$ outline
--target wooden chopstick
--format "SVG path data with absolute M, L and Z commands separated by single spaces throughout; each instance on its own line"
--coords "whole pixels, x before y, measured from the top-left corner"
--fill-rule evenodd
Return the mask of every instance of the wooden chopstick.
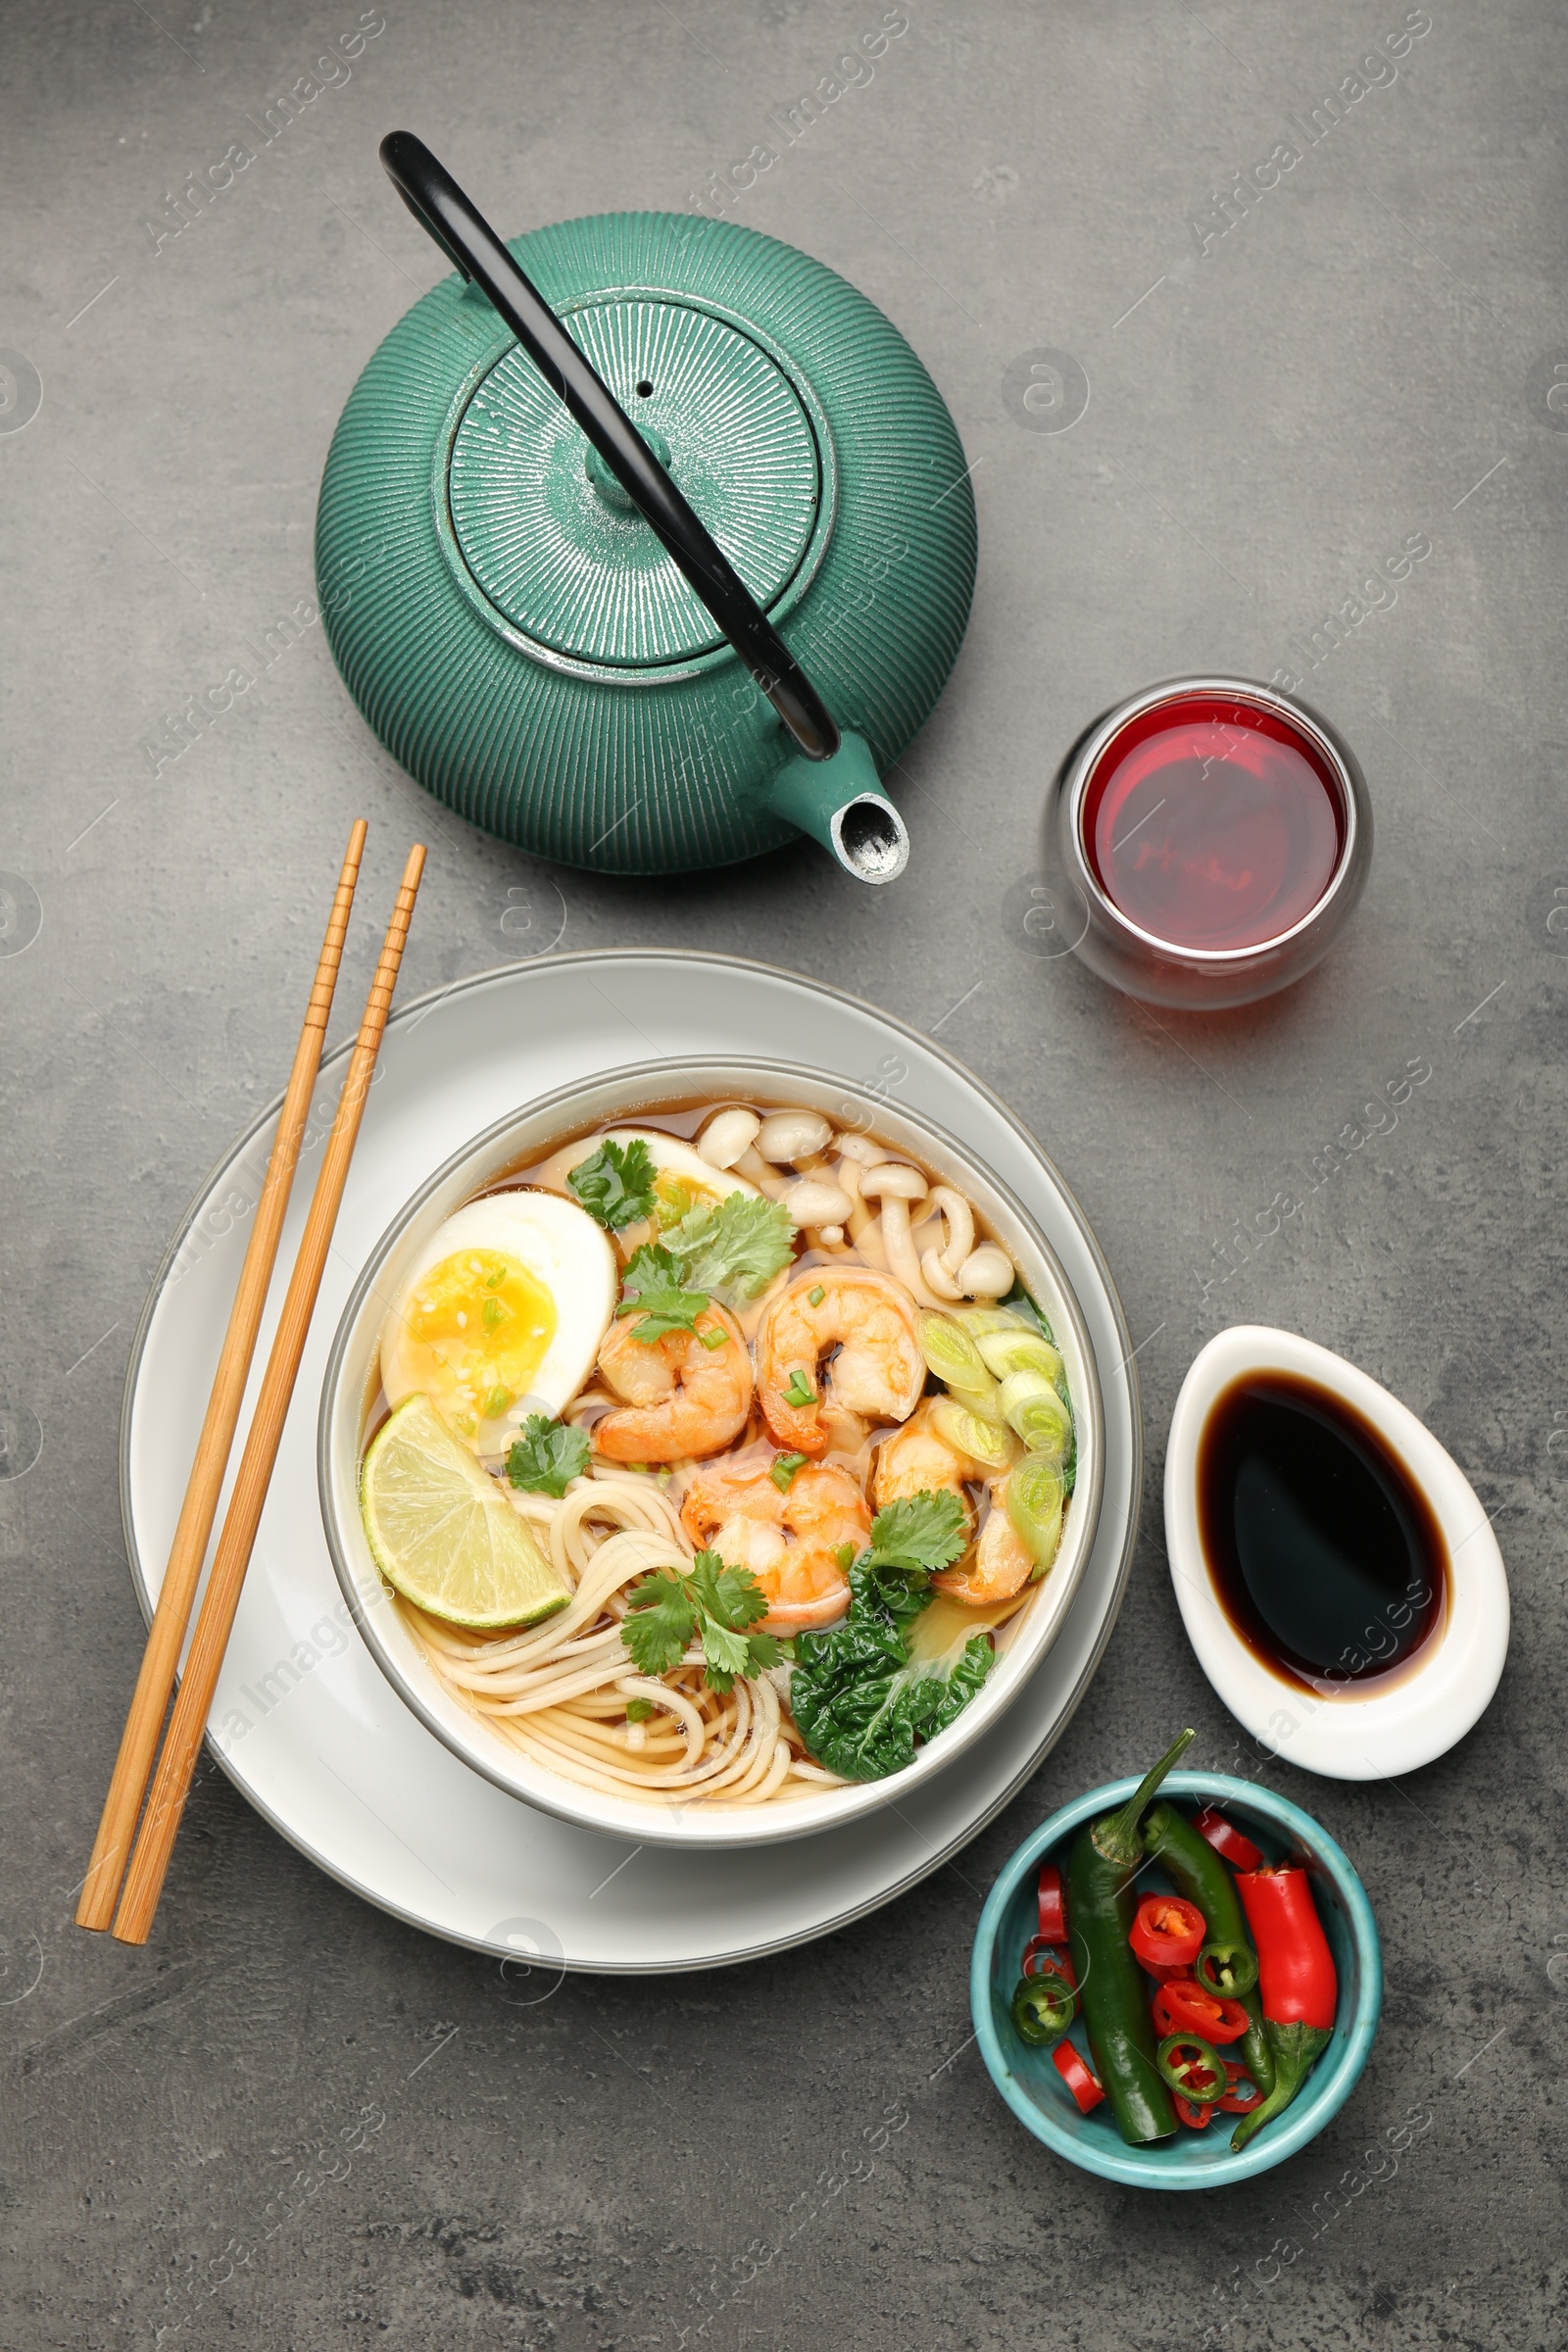
M 111 1923 L 169 1702 L 236 1427 L 318 1069 L 367 832 L 362 818 L 351 833 L 246 1251 L 206 1414 L 74 1920 L 83 1928 L 104 1932 Z
M 425 858 L 422 845 L 410 854 L 324 1153 L 186 1662 L 112 1931 L 122 1942 L 144 1943 L 149 1935 L 192 1778 L 283 1431 L 384 1027 Z

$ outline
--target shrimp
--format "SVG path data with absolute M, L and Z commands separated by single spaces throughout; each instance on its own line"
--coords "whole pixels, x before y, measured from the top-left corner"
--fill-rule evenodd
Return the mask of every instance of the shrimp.
M 948 1446 L 921 1416 L 893 1433 L 877 1449 L 873 1491 L 878 1509 L 922 1493 L 952 1492 L 963 1505 L 966 1540 L 973 1533 L 974 1511 L 963 1481 L 981 1475 Z
M 688 1489 L 681 1506 L 683 1523 L 696 1545 L 713 1548 L 728 1566 L 749 1569 L 769 1600 L 761 1630 L 787 1634 L 827 1624 L 843 1615 L 851 1597 L 845 1563 L 851 1552 L 859 1553 L 870 1538 L 870 1512 L 856 1481 L 837 1465 L 808 1464 L 799 1467 L 782 1492 L 768 1471 L 755 1463 L 748 1467 L 699 1473 Z
M 768 1428 L 780 1445 L 815 1456 L 825 1452 L 830 1442 L 829 1413 L 856 1415 L 882 1422 L 907 1420 L 925 1386 L 925 1363 L 916 1340 L 913 1305 L 901 1286 L 886 1275 L 867 1268 L 833 1269 L 821 1265 L 795 1278 L 767 1310 L 757 1338 L 759 1394 Z M 837 1347 L 830 1369 L 820 1382 L 816 1374 L 821 1359 Z
M 1005 1507 L 1006 1476 L 994 1481 L 990 1488 L 990 1510 L 973 1552 L 958 1566 L 933 1575 L 932 1588 L 966 1605 L 979 1606 L 1009 1598 L 1021 1592 L 1036 1570 L 1036 1561 L 1013 1528 Z
M 599 1368 L 607 1384 L 625 1403 L 599 1419 L 592 1432 L 594 1446 L 603 1455 L 615 1462 L 663 1462 L 712 1454 L 727 1446 L 744 1428 L 751 1410 L 754 1383 L 749 1351 L 739 1326 L 727 1310 L 711 1302 L 697 1314 L 693 1331 L 675 1330 L 647 1345 L 636 1336 L 641 1315 L 612 1321 L 599 1351 Z M 721 1332 L 725 1344 L 710 1349 L 703 1338 Z

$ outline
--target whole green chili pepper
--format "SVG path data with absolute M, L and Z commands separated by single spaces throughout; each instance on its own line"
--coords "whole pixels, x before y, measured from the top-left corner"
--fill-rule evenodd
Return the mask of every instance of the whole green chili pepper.
M 1145 1859 L 1139 1821 L 1159 1786 L 1196 1736 L 1187 1729 L 1139 1787 L 1124 1808 L 1081 1829 L 1073 1842 L 1065 1875 L 1066 1911 L 1073 1961 L 1094 2064 L 1124 2140 L 1136 2146 L 1173 2134 L 1177 2127 L 1170 2094 L 1158 2069 L 1147 1981 L 1127 1943 L 1133 1907 L 1132 1885 Z
M 1236 2047 L 1250 2080 L 1265 2096 L 1274 2088 L 1274 2055 L 1264 2029 L 1253 1946 L 1230 1870 L 1212 1846 L 1167 1799 L 1151 1808 L 1141 1836 L 1145 1854 L 1160 1863 L 1178 1892 L 1203 1912 L 1209 1944 L 1240 1947 L 1252 1962 L 1250 1988 L 1233 1994 L 1247 2011 L 1250 2026 Z

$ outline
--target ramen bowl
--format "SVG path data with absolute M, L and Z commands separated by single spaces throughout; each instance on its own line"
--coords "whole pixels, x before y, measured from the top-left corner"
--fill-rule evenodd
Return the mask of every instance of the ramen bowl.
M 1047 873 L 1054 917 L 1082 962 L 1138 1000 L 1201 1011 L 1245 1004 L 1293 984 L 1325 956 L 1348 922 L 1363 889 L 1372 850 L 1372 813 L 1365 781 L 1350 752 L 1322 716 L 1274 688 L 1225 677 L 1192 677 L 1155 684 L 1105 713 L 1078 740 L 1054 782 L 1047 822 Z
M 759 1845 L 814 1835 L 877 1812 L 942 1772 L 1014 1705 L 1029 1706 L 1031 1679 L 1065 1621 L 1094 1546 L 1103 1484 L 1104 1439 L 1102 1398 L 1088 1328 L 1062 1269 L 1045 1237 L 1013 1195 L 953 1136 L 844 1081 L 777 1060 L 708 1059 L 644 1063 L 559 1090 L 497 1123 L 445 1162 L 405 1206 L 374 1247 L 344 1310 L 329 1357 L 318 1420 L 318 1470 L 325 1536 L 338 1579 L 368 1646 L 403 1702 L 444 1745 L 488 1781 L 550 1815 L 633 1842 L 710 1848 Z M 384 1320 L 438 1228 L 463 1204 L 574 1137 L 652 1116 L 666 1105 L 739 1101 L 800 1105 L 908 1155 L 968 1197 L 1050 1323 L 1063 1365 L 1075 1422 L 1076 1475 L 1055 1558 L 1021 1609 L 996 1631 L 996 1661 L 978 1690 L 949 1727 L 916 1750 L 912 1763 L 884 1777 L 751 1806 L 607 1795 L 556 1774 L 517 1751 L 455 1699 L 435 1675 L 372 1558 L 359 1505 L 360 1468 L 379 1391 L 379 1346 Z

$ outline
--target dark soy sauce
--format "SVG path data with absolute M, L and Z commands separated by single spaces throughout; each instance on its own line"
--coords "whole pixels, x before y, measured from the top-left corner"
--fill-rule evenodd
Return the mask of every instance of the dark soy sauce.
M 1292 1684 L 1326 1694 L 1360 1692 L 1401 1677 L 1446 1620 L 1448 1573 L 1447 1547 L 1431 1503 L 1374 1426 L 1332 1392 L 1291 1374 L 1245 1375 L 1218 1396 L 1202 1429 L 1198 1455 L 1199 1526 L 1204 1557 L 1218 1599 L 1237 1633 L 1260 1662 Z

